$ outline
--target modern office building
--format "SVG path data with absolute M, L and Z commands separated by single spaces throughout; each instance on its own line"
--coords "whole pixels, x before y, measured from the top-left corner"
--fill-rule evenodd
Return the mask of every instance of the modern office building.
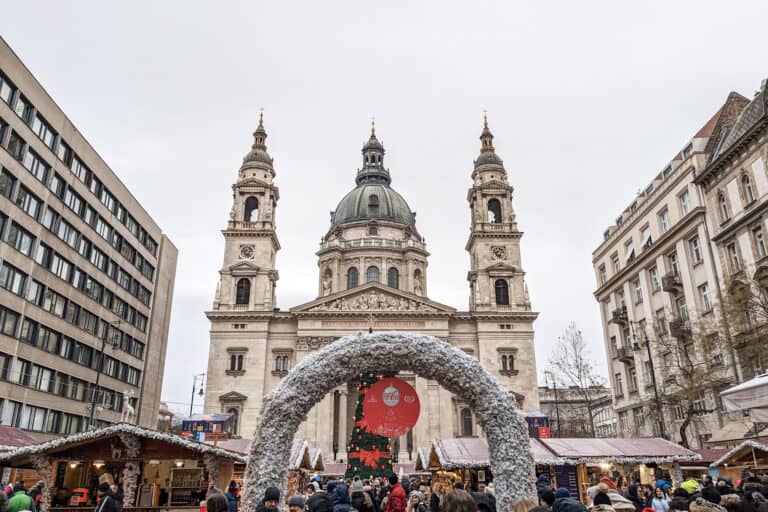
M 147 427 L 156 427 L 164 367 L 177 255 L 177 250 L 161 229 L 78 130 L 4 40 L 0 39 L 0 272 L 0 422 L 47 435 L 67 434 L 126 419 Z

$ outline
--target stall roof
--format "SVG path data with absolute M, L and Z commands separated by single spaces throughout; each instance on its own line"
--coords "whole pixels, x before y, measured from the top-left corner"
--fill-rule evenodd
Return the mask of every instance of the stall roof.
M 428 471 L 429 460 L 428 458 L 429 450 L 422 448 L 417 448 L 415 461 L 414 470 L 418 472 L 424 472 Z
M 726 461 L 730 460 L 741 452 L 748 449 L 751 450 L 753 449 L 764 452 L 768 452 L 768 445 L 752 440 L 748 440 L 741 443 L 737 446 L 727 451 L 719 458 L 710 464 L 710 468 L 715 468 L 726 463 Z
M 704 465 L 708 465 L 723 456 L 728 450 L 727 448 L 708 448 L 704 449 L 696 449 L 692 451 L 697 453 L 702 457 L 698 464 Z
M 22 430 L 17 428 L 4 425 L 0 425 L 0 451 L 9 451 L 14 449 L 39 443 L 40 441 Z
M 721 398 L 723 403 L 729 411 L 736 411 L 749 410 L 750 416 L 754 421 L 763 422 L 768 422 L 768 373 L 763 373 L 745 382 L 739 384 L 720 393 Z
M 295 438 L 292 444 L 288 470 L 304 469 L 313 470 L 321 470 L 324 465 L 321 450 L 314 448 L 310 448 L 306 440 Z M 252 440 L 248 438 L 239 438 L 220 441 L 216 443 L 218 447 L 231 451 L 241 453 L 245 458 L 249 454 Z M 214 441 L 205 441 L 206 444 L 213 445 Z
M 717 431 L 707 440 L 707 444 L 711 446 L 723 444 L 738 443 L 745 440 L 750 440 L 745 438 L 750 437 L 754 437 L 754 423 L 748 419 L 741 418 L 727 422 L 722 428 Z M 758 427 L 759 433 L 758 437 L 765 437 L 762 427 Z
M 344 475 L 345 471 L 346 473 L 347 464 L 343 463 L 337 463 L 334 462 L 330 463 L 326 463 L 325 468 L 323 472 L 324 475 L 333 476 Z
M 696 461 L 701 459 L 700 455 L 673 442 L 660 438 L 552 438 L 540 440 L 547 448 L 557 456 L 573 460 L 577 463 L 599 462 L 603 460 L 609 460 L 620 463 L 663 463 L 689 461 Z
M 311 465 L 311 469 L 315 471 L 324 471 L 324 462 L 322 452 L 319 448 L 309 448 L 310 461 Z
M 233 418 L 234 415 L 231 413 L 215 413 L 211 414 L 196 414 L 184 418 L 181 420 L 185 423 L 190 422 L 202 422 L 221 423 L 225 423 Z
M 130 434 L 145 440 L 153 441 L 159 444 L 190 451 L 200 454 L 211 454 L 230 459 L 244 464 L 247 460 L 240 454 L 221 448 L 193 441 L 186 440 L 176 435 L 143 428 L 127 424 L 117 424 L 103 428 L 59 438 L 33 445 L 20 447 L 5 453 L 0 453 L 0 462 L 8 462 L 12 465 L 22 465 L 29 462 L 30 456 L 45 453 L 53 455 L 64 454 L 68 449 L 77 448 L 82 451 L 84 446 L 97 443 L 112 438 L 118 438 L 122 434 Z
M 548 465 L 574 465 L 584 463 L 597 463 L 608 460 L 620 463 L 657 463 L 691 461 L 701 460 L 701 455 L 661 438 L 619 439 L 553 438 L 551 439 L 530 439 L 531 451 L 535 464 Z M 460 468 L 488 467 L 490 463 L 488 445 L 484 439 L 475 438 L 434 439 L 428 461 L 430 469 L 441 468 L 450 470 Z
M 429 469 L 434 469 L 438 467 L 449 470 L 460 468 L 473 468 L 486 467 L 490 465 L 490 456 L 487 442 L 480 438 L 448 438 L 434 440 L 427 460 Z M 555 454 L 546 447 L 537 439 L 530 439 L 531 451 L 536 464 L 551 465 L 562 465 L 575 463 Z

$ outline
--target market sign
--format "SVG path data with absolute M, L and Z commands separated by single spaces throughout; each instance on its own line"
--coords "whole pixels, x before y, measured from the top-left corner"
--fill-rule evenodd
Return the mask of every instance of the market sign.
M 417 422 L 420 411 L 420 403 L 417 393 L 411 385 L 399 378 L 383 378 L 371 386 L 366 392 L 363 404 L 363 420 L 368 431 L 375 434 L 391 438 L 402 436 L 410 430 Z

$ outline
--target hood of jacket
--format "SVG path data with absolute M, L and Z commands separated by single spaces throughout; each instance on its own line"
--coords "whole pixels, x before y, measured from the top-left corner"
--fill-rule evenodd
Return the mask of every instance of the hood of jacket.
M 334 491 L 337 504 L 349 504 L 350 500 L 347 487 L 345 484 L 338 484 Z
M 583 504 L 576 500 L 572 498 L 568 497 L 569 498 L 560 498 L 555 501 L 552 507 L 552 512 L 587 512 L 586 508 Z
M 725 508 L 717 504 L 708 501 L 703 498 L 697 498 L 689 504 L 689 512 L 727 512 Z

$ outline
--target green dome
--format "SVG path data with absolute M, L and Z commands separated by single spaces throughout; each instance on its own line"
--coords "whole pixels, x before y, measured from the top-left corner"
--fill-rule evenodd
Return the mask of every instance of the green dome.
M 341 200 L 332 216 L 331 223 L 333 227 L 350 223 L 372 220 L 388 221 L 412 227 L 416 225 L 414 214 L 405 200 L 401 195 L 384 183 L 361 183 Z

